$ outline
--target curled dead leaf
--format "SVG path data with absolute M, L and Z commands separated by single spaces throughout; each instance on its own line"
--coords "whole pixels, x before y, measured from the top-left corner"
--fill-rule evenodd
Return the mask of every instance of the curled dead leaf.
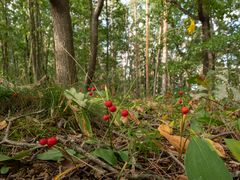
M 217 153 L 219 156 L 225 158 L 226 156 L 226 154 L 223 147 L 222 148 L 222 144 L 221 146 L 220 144 L 213 141 L 207 138 L 204 139 L 212 146 L 212 147 Z
M 160 124 L 158 128 L 158 129 L 161 135 L 162 130 L 163 131 L 169 134 L 172 134 L 173 130 L 171 127 L 165 124 Z
M 180 152 L 185 152 L 189 143 L 189 140 L 183 137 L 169 134 L 169 130 L 171 133 L 170 127 L 167 127 L 167 125 L 160 125 L 158 129 L 161 135 L 165 137 L 169 142 L 172 146 Z
M 0 121 L 0 130 L 2 130 L 6 128 L 7 127 L 7 123 L 4 119 L 3 121 Z

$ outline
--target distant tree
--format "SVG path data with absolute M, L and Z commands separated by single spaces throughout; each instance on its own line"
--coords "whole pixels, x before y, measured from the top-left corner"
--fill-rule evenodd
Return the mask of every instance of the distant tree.
M 90 23 L 92 24 L 90 25 L 91 31 L 91 37 L 90 44 L 91 48 L 90 53 L 90 58 L 89 60 L 87 73 L 86 80 L 87 85 L 88 87 L 91 83 L 92 79 L 93 79 L 96 67 L 97 58 L 97 54 L 98 38 L 98 19 L 101 12 L 104 4 L 104 0 L 98 0 L 97 4 L 94 10 L 92 10 L 92 14 Z
M 67 85 L 75 83 L 77 79 L 76 78 L 76 64 L 74 60 L 74 55 L 73 36 L 72 25 L 70 13 L 69 0 L 50 0 L 51 6 L 51 10 L 53 21 L 54 40 L 55 52 L 56 75 L 56 82 L 60 84 Z

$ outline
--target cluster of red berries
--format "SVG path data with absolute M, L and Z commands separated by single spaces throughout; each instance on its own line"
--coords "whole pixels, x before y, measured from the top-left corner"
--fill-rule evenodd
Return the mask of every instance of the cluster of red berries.
M 110 112 L 115 112 L 117 109 L 118 108 L 114 105 L 113 104 L 111 100 L 107 100 L 109 101 L 105 101 L 104 104 L 108 109 Z M 122 118 L 123 117 L 127 117 L 129 113 L 128 114 L 128 110 L 122 110 L 121 113 Z M 104 115 L 102 119 L 105 121 L 108 121 L 110 119 L 110 115 L 108 114 L 106 115 Z
M 49 148 L 55 145 L 56 143 L 57 145 L 57 138 L 55 137 L 52 137 L 48 138 L 44 138 L 39 140 L 39 144 L 42 145 L 48 145 Z
M 89 96 L 93 96 L 93 91 L 96 91 L 96 87 L 88 87 L 88 89 L 87 89 L 89 92 Z
M 181 113 L 185 115 L 188 114 L 189 110 L 189 108 L 184 106 L 183 106 L 181 110 L 183 112 Z M 184 94 L 184 91 L 180 91 L 177 93 L 181 96 L 185 95 Z M 183 101 L 181 97 L 178 101 L 179 104 L 183 104 Z

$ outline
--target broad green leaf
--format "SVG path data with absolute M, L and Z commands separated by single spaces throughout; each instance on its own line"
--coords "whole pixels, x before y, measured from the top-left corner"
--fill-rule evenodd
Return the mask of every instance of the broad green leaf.
M 215 97 L 217 100 L 221 100 L 228 97 L 227 87 L 226 84 L 219 84 L 213 92 L 214 92 Z
M 213 149 L 211 149 L 207 142 L 201 138 L 197 137 L 193 137 L 195 138 L 192 138 L 188 146 L 185 159 L 186 174 L 187 174 L 189 180 L 231 180 L 232 178 L 226 167 L 224 163 Z
M 118 153 L 121 158 L 124 162 L 127 162 L 128 160 L 128 151 L 119 151 Z
M 57 149 L 52 149 L 48 150 L 48 151 L 37 155 L 37 159 L 44 160 L 50 160 L 57 161 L 62 160 L 63 156 L 63 154 Z
M 107 149 L 99 148 L 92 152 L 93 154 L 94 155 L 103 159 L 108 163 L 114 166 L 115 165 L 117 164 L 117 159 L 115 155 L 113 150 L 111 149 Z
M 28 157 L 32 155 L 32 151 L 40 147 L 35 147 L 27 150 L 24 150 L 20 152 L 17 153 L 12 159 L 16 160 L 20 160 L 26 158 L 24 157 Z
M 79 126 L 83 134 L 89 137 L 92 137 L 93 133 L 92 132 L 91 123 L 89 118 L 86 112 L 82 111 L 76 113 L 76 118 Z
M 72 149 L 68 149 L 70 148 L 66 149 L 66 152 L 71 155 L 74 156 L 72 155 L 76 155 L 76 151 L 75 151 Z
M 238 141 L 234 139 L 224 139 L 228 148 L 229 148 L 234 157 L 240 162 L 240 141 Z
M 239 89 L 233 88 L 235 87 L 230 87 L 231 90 L 233 94 L 234 98 L 234 100 L 239 101 L 240 101 L 240 93 Z
M 11 160 L 12 158 L 3 154 L 0 154 L 0 162 L 3 161 Z
M 86 99 L 84 94 L 80 92 L 77 92 L 75 88 L 71 88 L 70 90 L 66 90 L 64 91 L 64 95 L 65 95 L 67 99 L 72 100 L 76 103 L 81 107 L 86 107 L 87 103 L 86 105 L 87 100 L 88 99 Z
M 7 174 L 10 168 L 11 167 L 3 166 L 2 166 L 0 170 L 0 174 Z

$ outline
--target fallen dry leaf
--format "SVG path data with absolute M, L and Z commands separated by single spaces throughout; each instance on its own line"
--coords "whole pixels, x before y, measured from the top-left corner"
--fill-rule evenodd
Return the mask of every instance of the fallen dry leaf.
M 165 127 L 168 125 L 160 125 L 158 129 L 161 135 L 165 137 L 169 142 L 172 146 L 180 152 L 185 152 L 189 143 L 189 140 L 183 137 L 169 134 L 169 130 L 165 130 L 167 131 L 164 130 L 169 128 Z
M 161 131 L 163 131 L 169 134 L 172 134 L 173 130 L 171 127 L 165 124 L 160 124 L 162 125 L 159 125 L 158 129 L 161 135 Z
M 7 123 L 4 119 L 3 121 L 0 121 L 0 130 L 2 130 L 7 127 Z
M 127 124 L 128 120 L 128 117 L 121 117 L 121 122 L 122 120 L 123 124 Z
M 225 158 L 226 157 L 226 153 L 225 153 L 224 149 L 221 144 L 215 142 L 207 138 L 204 139 L 212 146 L 212 147 L 217 153 L 219 156 Z
M 180 175 L 176 177 L 176 180 L 188 180 L 187 176 L 183 175 Z

